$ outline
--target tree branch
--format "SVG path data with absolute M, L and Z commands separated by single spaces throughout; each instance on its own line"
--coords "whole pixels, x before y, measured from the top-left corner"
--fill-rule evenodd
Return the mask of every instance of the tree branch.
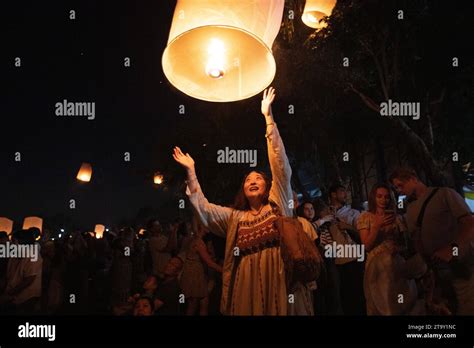
M 358 95 L 367 106 L 374 111 L 378 113 L 380 112 L 380 105 L 375 102 L 375 101 L 358 90 L 351 84 L 353 83 L 349 83 L 349 88 Z

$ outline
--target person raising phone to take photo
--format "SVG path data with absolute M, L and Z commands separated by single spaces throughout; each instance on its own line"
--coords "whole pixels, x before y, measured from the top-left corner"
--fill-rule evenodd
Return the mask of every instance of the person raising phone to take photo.
M 425 314 L 425 305 L 423 301 L 418 299 L 418 290 L 414 279 L 422 276 L 428 268 L 422 259 L 407 263 L 401 255 L 402 246 L 399 242 L 402 233 L 406 233 L 406 227 L 400 216 L 396 214 L 395 203 L 389 186 L 383 183 L 374 185 L 369 194 L 369 211 L 362 213 L 359 218 L 357 224 L 361 239 L 368 254 L 366 262 L 364 278 L 364 289 L 368 315 L 420 315 Z

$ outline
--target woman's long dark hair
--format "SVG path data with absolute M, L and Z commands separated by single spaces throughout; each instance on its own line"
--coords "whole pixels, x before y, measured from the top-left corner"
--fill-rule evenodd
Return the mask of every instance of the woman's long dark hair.
M 394 198 L 393 193 L 389 185 L 385 183 L 376 183 L 372 188 L 369 194 L 368 201 L 368 211 L 375 214 L 376 210 L 376 193 L 377 189 L 382 188 L 386 189 L 388 192 L 390 196 L 390 201 L 388 207 L 387 205 L 387 209 L 396 210 L 395 202 Z
M 258 171 L 251 171 L 245 175 L 240 186 L 240 188 L 236 196 L 234 201 L 233 208 L 239 210 L 250 210 L 250 206 L 248 201 L 245 195 L 244 188 L 245 181 L 250 174 L 254 172 L 262 176 L 265 182 L 265 191 L 263 199 L 263 205 L 266 205 L 269 201 L 269 194 L 271 186 L 271 182 L 268 176 L 264 172 Z
M 305 215 L 304 214 L 304 207 L 306 204 L 310 204 L 313 205 L 313 209 L 315 208 L 313 202 L 309 200 L 305 200 L 300 204 L 299 204 L 296 210 L 296 212 L 297 216 L 302 217 L 306 219 Z M 315 215 L 312 221 L 308 220 L 311 222 L 315 221 L 317 219 L 316 214 Z

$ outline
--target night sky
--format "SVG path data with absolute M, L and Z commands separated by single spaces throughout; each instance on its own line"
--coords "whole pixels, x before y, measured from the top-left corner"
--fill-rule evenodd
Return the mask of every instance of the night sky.
M 13 219 L 18 227 L 24 216 L 35 215 L 44 217 L 64 214 L 78 220 L 87 228 L 96 223 L 118 223 L 121 219 L 135 216 L 139 209 L 146 206 L 159 207 L 170 203 L 171 191 L 167 192 L 152 186 L 153 171 L 159 170 L 174 176 L 168 183 L 176 183 L 185 176 L 172 159 L 171 152 L 174 145 L 178 145 L 198 158 L 206 151 L 227 146 L 231 137 L 217 136 L 228 133 L 234 135 L 234 129 L 246 119 L 254 123 L 252 128 L 239 137 L 240 143 L 254 145 L 258 134 L 260 145 L 264 145 L 264 122 L 259 111 L 260 95 L 242 102 L 219 104 L 203 102 L 188 97 L 171 86 L 162 73 L 161 57 L 167 42 L 175 1 L 102 2 L 80 1 L 31 2 L 27 5 L 10 3 L 4 12 L 8 17 L 8 35 L 2 49 L 3 65 L 6 70 L 6 99 L 2 98 L 2 130 L 0 158 L 2 171 L 0 215 Z M 95 120 L 89 120 L 85 117 L 56 117 L 55 104 L 64 100 L 97 103 Z M 94 171 L 92 181 L 85 185 L 74 178 L 82 162 L 91 162 Z M 76 199 L 76 209 L 71 211 L 68 204 L 71 198 Z M 181 104 L 186 106 L 186 115 L 180 115 L 177 110 Z M 21 68 L 14 67 L 15 57 L 21 57 Z M 75 9 L 76 19 L 70 21 L 68 12 Z M 124 57 L 130 57 L 131 67 L 124 67 Z M 130 152 L 131 162 L 124 162 L 124 152 Z M 16 151 L 21 152 L 21 162 L 14 162 Z M 198 165 L 199 175 L 206 175 L 204 167 Z M 227 129 L 220 129 L 224 120 Z M 256 111 L 251 114 L 246 112 L 249 108 Z
M 7 32 L 2 41 L 2 80 L 5 86 L 2 100 L 2 135 L 0 139 L 1 200 L 0 215 L 15 220 L 15 228 L 19 228 L 25 216 L 34 215 L 46 218 L 63 215 L 79 223 L 81 228 L 91 229 L 95 223 L 120 224 L 122 220 L 134 218 L 141 209 L 158 211 L 170 218 L 177 213 L 177 199 L 184 194 L 184 172 L 171 158 L 172 149 L 176 144 L 195 158 L 198 176 L 209 199 L 219 196 L 219 203 L 228 204 L 236 192 L 242 175 L 249 170 L 248 166 L 234 165 L 225 168 L 216 164 L 216 151 L 227 146 L 236 149 L 258 149 L 258 169 L 266 168 L 265 122 L 260 113 L 261 95 L 242 101 L 230 103 L 210 103 L 191 98 L 171 86 L 162 72 L 161 58 L 166 45 L 176 0 L 110 1 L 80 0 L 82 1 L 12 2 L 2 5 Z M 293 73 L 291 64 L 309 64 L 281 48 L 281 32 L 272 48 L 278 69 L 273 85 L 278 90 L 273 110 L 289 155 L 296 152 L 295 139 L 289 147 L 288 131 L 291 127 L 286 107 L 292 103 L 297 110 L 305 109 L 303 103 L 315 103 L 323 107 L 329 97 L 346 120 L 342 132 L 365 134 L 368 128 L 361 122 L 368 112 L 357 96 L 336 92 L 327 86 L 315 84 L 321 81 L 333 86 L 332 76 L 325 76 L 324 68 L 317 66 L 313 70 L 322 78 L 299 91 L 292 87 L 306 77 Z M 439 26 L 425 33 L 437 52 L 424 52 L 423 70 L 430 76 L 436 76 L 437 65 L 457 54 L 465 55 L 472 32 L 451 32 L 442 19 Z M 55 104 L 65 99 L 71 102 L 96 102 L 96 113 L 94 121 L 83 117 L 56 117 Z M 76 181 L 76 174 L 82 162 L 91 162 L 94 171 L 92 181 L 86 184 Z M 164 172 L 166 185 L 160 188 L 153 186 L 152 179 L 154 171 Z M 225 190 L 214 182 L 218 171 L 229 174 Z M 374 64 L 367 64 L 367 74 L 375 74 Z M 76 210 L 69 209 L 69 199 L 76 199 Z M 444 3 L 439 1 L 437 13 L 444 13 Z M 124 57 L 130 57 L 131 67 L 124 67 Z M 124 162 L 124 152 L 130 152 L 131 162 Z M 15 67 L 15 57 L 21 57 L 21 67 Z M 21 152 L 21 162 L 15 162 L 15 152 Z M 347 35 L 347 47 L 351 46 L 354 37 Z M 180 105 L 185 105 L 186 115 L 179 114 Z M 74 10 L 77 18 L 70 20 L 70 10 Z M 301 132 L 305 132 L 305 125 L 301 122 Z M 469 11 L 458 10 L 460 15 Z M 306 28 L 306 36 L 312 32 Z

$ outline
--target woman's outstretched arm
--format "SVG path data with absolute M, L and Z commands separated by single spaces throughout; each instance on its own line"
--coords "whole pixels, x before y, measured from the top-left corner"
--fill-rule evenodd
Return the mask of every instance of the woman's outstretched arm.
M 208 202 L 203 193 L 198 182 L 195 170 L 194 161 L 188 153 L 184 154 L 179 147 L 174 148 L 173 158 L 187 171 L 187 188 L 186 192 L 189 198 L 191 203 L 204 227 L 215 234 L 225 237 L 229 220 L 232 213 L 233 209 L 213 204 Z
M 265 118 L 266 124 L 266 132 L 268 155 L 272 176 L 272 184 L 270 192 L 270 199 L 278 205 L 283 215 L 291 217 L 293 214 L 293 204 L 291 204 L 293 197 L 291 186 L 291 179 L 292 171 L 286 153 L 285 148 L 274 120 L 271 107 L 275 97 L 275 89 L 271 87 L 267 90 L 265 90 L 261 104 L 261 111 Z

